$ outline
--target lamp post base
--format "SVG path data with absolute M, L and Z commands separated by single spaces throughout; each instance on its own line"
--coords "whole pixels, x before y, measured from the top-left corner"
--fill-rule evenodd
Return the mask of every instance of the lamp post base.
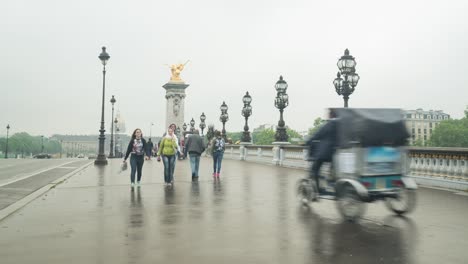
M 108 163 L 108 162 L 105 156 L 103 155 L 98 155 L 98 156 L 94 162 L 95 165 L 107 165 Z
M 241 141 L 243 143 L 249 143 L 251 142 L 251 138 L 250 133 L 249 131 L 244 131 L 242 136 Z
M 278 126 L 276 130 L 275 137 L 276 142 L 288 142 L 288 136 L 285 127 L 282 127 Z

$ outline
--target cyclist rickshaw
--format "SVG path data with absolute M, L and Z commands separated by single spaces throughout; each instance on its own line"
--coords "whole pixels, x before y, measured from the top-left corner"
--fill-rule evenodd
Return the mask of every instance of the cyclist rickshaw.
M 307 178 L 299 180 L 297 190 L 300 201 L 304 206 L 309 206 L 311 202 L 321 199 L 336 200 L 338 211 L 347 220 L 354 220 L 362 216 L 365 210 L 366 203 L 380 200 L 384 200 L 388 208 L 399 215 L 407 213 L 414 209 L 416 196 L 415 192 L 417 186 L 414 180 L 407 176 L 409 170 L 405 145 L 409 136 L 404 123 L 402 111 L 398 109 L 369 109 L 335 108 L 336 120 L 336 149 L 333 155 L 328 177 L 320 176 L 320 186 L 326 189 L 319 194 L 317 185 L 313 179 Z

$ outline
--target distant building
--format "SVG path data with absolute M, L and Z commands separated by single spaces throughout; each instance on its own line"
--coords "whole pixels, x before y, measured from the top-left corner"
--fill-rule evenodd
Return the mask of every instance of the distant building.
M 450 115 L 442 112 L 442 110 L 433 110 L 425 111 L 420 108 L 414 110 L 408 110 L 404 111 L 404 117 L 406 125 L 411 136 L 410 139 L 410 144 L 414 144 L 416 140 L 420 139 L 424 145 L 430 138 L 434 129 L 439 125 L 441 121 L 450 119 Z
M 264 124 L 262 125 L 261 125 L 253 130 L 253 132 L 262 131 L 268 129 L 276 130 L 276 125 L 272 124 Z

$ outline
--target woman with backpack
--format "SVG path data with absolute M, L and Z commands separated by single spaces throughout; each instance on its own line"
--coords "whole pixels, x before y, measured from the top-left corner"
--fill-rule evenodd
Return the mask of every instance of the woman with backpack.
M 219 179 L 222 161 L 225 148 L 225 142 L 222 136 L 220 131 L 216 130 L 215 132 L 215 136 L 211 143 L 212 150 L 213 164 L 213 175 L 214 179 Z

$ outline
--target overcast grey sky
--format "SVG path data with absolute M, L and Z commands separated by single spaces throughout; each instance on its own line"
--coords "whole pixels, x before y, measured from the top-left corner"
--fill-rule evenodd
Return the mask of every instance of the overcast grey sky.
M 276 124 L 280 114 L 273 104 L 275 95 L 274 84 L 282 74 L 289 85 L 290 104 L 284 115 L 286 124 L 297 130 L 306 130 L 316 117 L 324 117 L 324 108 L 342 106 L 343 100 L 336 94 L 332 83 L 337 71 L 336 63 L 346 47 L 356 59 L 360 82 L 350 100 L 350 107 L 397 107 L 407 109 L 440 109 L 458 119 L 468 103 L 468 17 L 468 1 L 464 0 L 325 1 L 223 0 L 171 1 L 141 0 L 124 1 L 110 0 L 16 0 L 2 2 L 0 13 L 0 86 L 1 92 L 0 115 L 1 135 L 8 122 L 13 133 L 25 131 L 31 134 L 98 134 L 100 123 L 102 84 L 102 66 L 98 58 L 102 46 L 106 46 L 111 57 L 107 69 L 106 88 L 106 130 L 110 131 L 111 108 L 108 102 L 112 94 L 116 96 L 116 105 L 127 122 L 127 131 L 140 126 L 147 135 L 151 121 L 155 124 L 152 134 L 162 134 L 165 121 L 165 90 L 161 87 L 169 80 L 170 70 L 163 65 L 191 61 L 181 75 L 188 84 L 185 113 L 187 122 L 194 116 L 198 126 L 200 113 L 205 112 L 208 121 L 219 127 L 219 107 L 223 100 L 229 105 L 230 120 L 226 125 L 227 131 L 239 131 L 243 129 L 242 97 L 248 90 L 253 98 L 253 115 L 249 120 L 251 128 L 265 123 Z

